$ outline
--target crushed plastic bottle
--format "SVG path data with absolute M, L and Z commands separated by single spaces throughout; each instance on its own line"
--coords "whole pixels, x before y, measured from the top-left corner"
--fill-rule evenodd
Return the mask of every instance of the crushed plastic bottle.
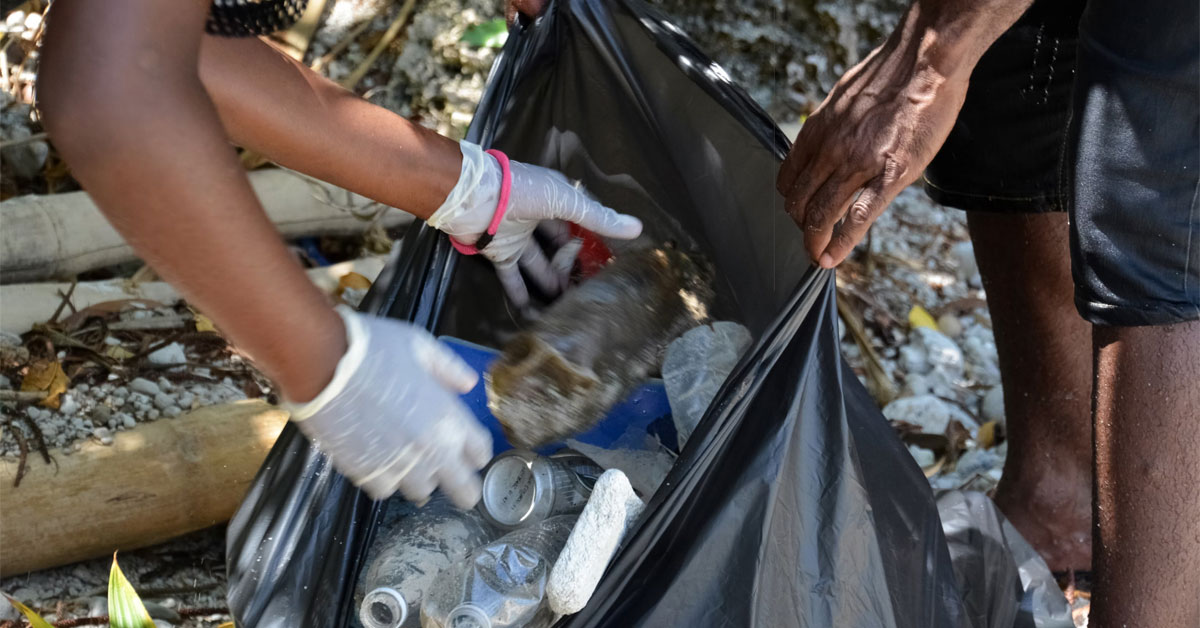
M 378 531 L 369 562 L 362 576 L 364 594 L 359 604 L 359 618 L 365 628 L 414 628 L 419 625 L 419 608 L 434 579 L 440 571 L 464 559 L 472 550 L 497 538 L 502 533 L 490 526 L 476 510 L 460 510 L 439 492 L 424 506 L 409 516 L 396 519 Z
M 495 541 L 476 550 L 464 561 L 443 571 L 431 586 L 421 609 L 421 628 L 542 628 L 551 624 L 555 617 L 545 601 L 545 590 L 550 571 L 577 520 L 576 515 L 550 517 L 534 526 L 516 530 Z
M 662 369 L 663 378 L 678 437 L 678 446 L 682 448 L 718 391 L 751 342 L 751 333 L 743 326 L 735 322 L 721 321 L 691 329 L 668 345 Z
M 592 485 L 603 469 L 577 452 L 562 452 L 548 458 L 526 450 L 506 451 L 493 459 L 483 471 L 481 501 L 478 509 L 490 523 L 505 530 L 529 526 L 552 516 L 579 513 L 586 504 Z

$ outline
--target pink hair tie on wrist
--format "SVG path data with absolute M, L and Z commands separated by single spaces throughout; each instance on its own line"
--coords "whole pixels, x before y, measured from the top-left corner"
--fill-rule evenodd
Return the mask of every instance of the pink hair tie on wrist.
M 451 235 L 450 242 L 459 253 L 466 255 L 474 255 L 480 253 L 493 239 L 500 225 L 507 210 L 512 180 L 509 159 L 504 152 L 494 149 L 484 151 L 495 158 L 501 167 L 502 179 L 497 206 L 490 224 L 486 230 L 473 245 L 463 244 Z

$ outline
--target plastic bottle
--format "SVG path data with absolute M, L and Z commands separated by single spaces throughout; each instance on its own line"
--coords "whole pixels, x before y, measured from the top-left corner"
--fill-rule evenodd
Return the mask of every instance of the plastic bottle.
M 662 369 L 663 379 L 678 437 L 678 444 L 681 449 L 707 410 L 709 405 L 730 373 L 752 341 L 752 336 L 746 328 L 738 323 L 722 321 L 693 328 L 672 342 L 667 348 Z
M 493 542 L 477 549 L 461 563 L 443 571 L 429 588 L 427 597 L 421 608 L 421 628 L 539 628 L 550 625 L 555 616 L 545 603 L 545 586 L 551 570 L 577 519 L 574 515 L 551 517 L 531 527 L 516 530 Z
M 587 501 L 592 485 L 603 469 L 577 452 L 568 452 L 547 458 L 525 450 L 510 450 L 495 457 L 483 471 L 482 494 L 479 510 L 490 523 L 505 530 L 528 526 L 557 515 L 579 513 Z M 587 470 L 590 463 L 592 472 L 589 479 Z
M 463 560 L 472 550 L 497 538 L 501 533 L 487 523 L 476 510 L 458 510 L 440 491 L 424 506 L 411 515 L 399 519 L 378 531 L 371 558 L 361 577 L 365 593 L 359 605 L 359 618 L 365 628 L 414 628 L 419 625 L 419 608 L 434 579 L 440 571 Z

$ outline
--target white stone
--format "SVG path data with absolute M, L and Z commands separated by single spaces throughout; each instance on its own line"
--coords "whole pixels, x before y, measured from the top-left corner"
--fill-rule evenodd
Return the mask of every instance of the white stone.
M 79 405 L 71 395 L 67 394 L 63 394 L 60 398 L 60 404 L 59 411 L 65 416 L 70 416 L 76 413 L 79 409 Z
M 138 393 L 150 396 L 158 395 L 160 391 L 159 385 L 154 382 L 144 378 L 139 377 L 132 380 L 129 384 L 129 388 Z
M 183 347 L 180 343 L 175 342 L 161 348 L 148 355 L 147 358 L 150 363 L 162 365 L 182 364 L 187 361 L 187 357 Z
M 965 411 L 933 395 L 921 395 L 896 399 L 883 408 L 883 413 L 886 418 L 893 421 L 902 421 L 920 427 L 922 432 L 929 434 L 943 434 L 951 420 L 957 420 L 973 434 L 979 425 Z
M 174 418 L 180 415 L 182 411 L 178 406 L 172 405 L 167 407 L 162 411 L 164 415 L 170 418 Z
M 951 338 L 956 338 L 963 333 L 963 326 L 956 316 L 950 313 L 945 313 L 936 320 L 940 331 L 947 336 Z
M 915 330 L 915 336 L 924 349 L 927 361 L 932 368 L 943 370 L 948 375 L 953 376 L 962 372 L 963 368 L 963 352 L 953 340 L 941 332 L 924 327 L 920 327 Z
M 118 338 L 111 336 L 107 336 L 104 340 L 104 344 L 111 346 L 119 346 L 123 343 Z
M 985 395 L 981 403 L 981 416 L 986 421 L 994 421 L 1000 424 L 1005 424 L 1005 412 L 1003 392 L 1002 386 L 994 386 Z
M 1004 457 L 991 450 L 983 449 L 969 449 L 958 459 L 954 473 L 964 480 L 977 473 L 986 475 L 990 470 L 1002 468 Z
M 125 415 L 123 422 L 123 426 L 128 429 L 133 429 L 136 425 L 136 420 L 131 416 Z
M 919 467 L 925 468 L 931 466 L 935 461 L 935 457 L 933 452 L 927 449 L 913 445 L 909 445 L 908 449 Z
M 181 408 L 186 410 L 191 408 L 195 400 L 195 396 L 189 392 L 185 392 L 178 395 L 177 401 L 177 405 Z
M 92 432 L 92 436 L 99 440 L 102 445 L 111 445 L 113 441 L 113 436 L 111 430 L 105 427 L 99 427 Z
M 969 241 L 959 242 L 952 246 L 950 252 L 955 264 L 955 270 L 958 277 L 964 281 L 970 279 L 978 273 L 978 267 L 973 249 L 973 244 Z
M 160 377 L 157 383 L 160 389 L 165 392 L 171 392 L 175 389 L 175 385 L 171 381 L 164 377 Z
M 14 388 L 11 381 L 7 376 L 0 375 L 0 390 L 8 390 Z
M 27 16 L 26 12 L 18 10 L 11 13 L 7 16 L 5 24 L 7 32 L 18 33 L 24 30 L 24 26 Z
M 145 415 L 148 420 L 157 420 L 161 415 L 160 410 L 153 408 L 147 411 L 146 411 Z
M 154 405 L 161 410 L 163 410 L 174 405 L 176 401 L 175 397 L 166 393 L 161 392 L 154 396 Z

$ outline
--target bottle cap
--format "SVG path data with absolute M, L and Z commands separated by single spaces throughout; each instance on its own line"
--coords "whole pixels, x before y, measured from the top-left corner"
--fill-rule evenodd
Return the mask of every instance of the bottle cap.
M 405 622 L 408 612 L 408 605 L 402 594 L 390 587 L 379 587 L 366 594 L 360 607 L 360 620 L 366 628 L 398 628 Z
M 491 628 L 491 621 L 487 614 L 479 607 L 469 603 L 458 606 L 452 610 L 447 617 L 446 628 Z

